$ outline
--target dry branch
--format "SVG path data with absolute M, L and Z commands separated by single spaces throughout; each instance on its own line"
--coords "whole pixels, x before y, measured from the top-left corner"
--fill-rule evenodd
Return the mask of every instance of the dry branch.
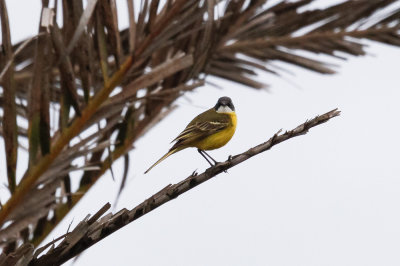
M 274 146 L 289 139 L 306 134 L 311 128 L 322 124 L 335 117 L 340 115 L 340 111 L 335 109 L 322 115 L 317 116 L 313 119 L 309 120 L 293 129 L 282 133 L 279 131 L 267 141 L 237 155 L 231 157 L 226 161 L 209 168 L 204 172 L 200 174 L 194 173 L 182 181 L 174 185 L 170 184 L 131 210 L 122 209 L 116 214 L 108 214 L 104 217 L 100 218 L 110 207 L 109 202 L 89 219 L 90 214 L 76 226 L 74 230 L 66 234 L 64 240 L 45 254 L 39 257 L 40 253 L 36 252 L 35 256 L 31 255 L 31 259 L 29 265 L 59 265 L 72 258 L 116 231 L 146 214 L 208 180 L 254 156 L 270 149 Z M 18 254 L 23 253 L 17 250 Z

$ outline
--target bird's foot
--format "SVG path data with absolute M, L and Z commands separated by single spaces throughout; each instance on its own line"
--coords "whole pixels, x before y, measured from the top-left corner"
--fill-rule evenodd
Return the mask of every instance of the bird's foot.
M 216 162 L 216 163 L 214 166 L 218 165 L 216 164 L 221 164 L 224 165 L 225 163 Z M 229 173 L 228 172 L 226 169 L 222 171 L 225 173 Z

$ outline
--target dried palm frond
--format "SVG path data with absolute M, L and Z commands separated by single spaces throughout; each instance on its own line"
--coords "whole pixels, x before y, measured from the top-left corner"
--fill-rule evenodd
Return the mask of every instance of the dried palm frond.
M 321 61 L 310 53 L 321 54 L 341 58 L 351 55 L 357 56 L 365 54 L 362 38 L 400 47 L 400 8 L 390 8 L 396 0 L 351 0 L 323 9 L 307 9 L 312 0 L 282 1 L 275 5 L 266 5 L 267 0 L 215 1 L 176 0 L 162 1 L 128 1 L 129 29 L 118 31 L 118 14 L 127 10 L 117 10 L 114 1 L 87 1 L 85 10 L 82 0 L 63 0 L 61 6 L 63 17 L 63 25 L 57 25 L 54 7 L 44 0 L 38 36 L 13 45 L 10 40 L 7 14 L 4 0 L 0 0 L 2 31 L 2 44 L 0 54 L 0 109 L 0 132 L 6 143 L 7 175 L 11 196 L 0 212 L 0 239 L 5 251 L 13 251 L 21 243 L 33 243 L 36 247 L 65 216 L 102 175 L 109 169 L 114 161 L 122 156 L 127 156 L 135 141 L 167 114 L 175 100 L 183 94 L 203 85 L 208 75 L 216 76 L 257 89 L 265 87 L 265 83 L 256 78 L 259 70 L 278 75 L 280 71 L 271 67 L 272 61 L 280 61 L 325 74 L 335 73 L 332 66 Z M 29 166 L 20 183 L 16 184 L 15 167 L 18 138 L 27 138 L 29 142 Z M 70 171 L 80 171 L 79 188 L 72 192 Z M 373 16 L 385 7 L 385 12 L 378 17 Z M 306 56 L 298 51 L 310 52 Z

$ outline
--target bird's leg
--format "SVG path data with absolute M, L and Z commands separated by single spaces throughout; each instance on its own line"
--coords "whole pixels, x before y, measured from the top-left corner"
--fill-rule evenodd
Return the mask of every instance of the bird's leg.
M 212 166 L 214 166 L 206 156 L 206 155 L 211 159 L 212 159 L 215 164 L 217 163 L 215 160 L 204 151 L 200 149 L 198 149 L 198 151 L 205 160 Z
M 213 164 L 217 164 L 218 162 L 206 152 L 203 150 L 202 149 L 202 153 L 203 153 L 210 159 L 215 163 Z
M 215 165 L 219 163 L 212 157 L 207 153 L 204 150 L 198 149 L 198 151 L 207 161 L 211 166 L 215 166 Z M 214 163 L 214 165 L 207 159 L 208 156 L 210 160 L 211 159 Z M 224 170 L 225 173 L 227 173 L 227 170 Z

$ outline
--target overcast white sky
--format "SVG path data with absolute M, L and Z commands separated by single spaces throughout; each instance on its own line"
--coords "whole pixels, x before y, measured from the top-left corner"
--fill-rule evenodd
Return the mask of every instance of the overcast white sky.
M 338 107 L 342 112 L 341 116 L 311 130 L 308 134 L 275 146 L 272 150 L 255 157 L 198 187 L 138 220 L 91 248 L 78 259 L 76 265 L 302 265 L 400 265 L 400 259 L 400 167 L 399 163 L 400 133 L 399 119 L 400 79 L 399 71 L 400 49 L 368 42 L 370 56 L 350 59 L 346 62 L 328 60 L 340 64 L 339 73 L 333 76 L 324 76 L 286 65 L 296 76 L 286 74 L 282 80 L 266 74 L 260 78 L 271 85 L 269 92 L 252 90 L 235 84 L 212 79 L 223 86 L 222 90 L 207 86 L 187 95 L 190 102 L 184 97 L 176 101 L 180 107 L 136 143 L 136 148 L 131 154 L 131 169 L 128 184 L 117 207 L 130 209 L 168 184 L 180 181 L 196 169 L 200 172 L 209 166 L 194 149 L 188 149 L 170 157 L 146 175 L 141 174 L 170 148 L 169 143 L 195 115 L 213 106 L 219 97 L 226 95 L 231 97 L 237 109 L 238 123 L 236 134 L 228 145 L 209 154 L 221 161 L 234 154 L 242 152 L 266 140 L 281 128 L 290 129 L 310 118 Z M 75 226 L 88 213 L 94 213 L 105 203 L 114 201 L 119 184 L 105 175 L 47 240 L 65 233 L 71 220 Z M 14 42 L 36 32 L 39 13 L 39 1 L 7 0 Z M 118 161 L 114 167 L 118 180 L 121 175 L 122 163 Z M 0 155 L 3 170 L 5 160 L 3 151 Z M 320 1 L 325 4 L 335 2 L 331 1 Z

